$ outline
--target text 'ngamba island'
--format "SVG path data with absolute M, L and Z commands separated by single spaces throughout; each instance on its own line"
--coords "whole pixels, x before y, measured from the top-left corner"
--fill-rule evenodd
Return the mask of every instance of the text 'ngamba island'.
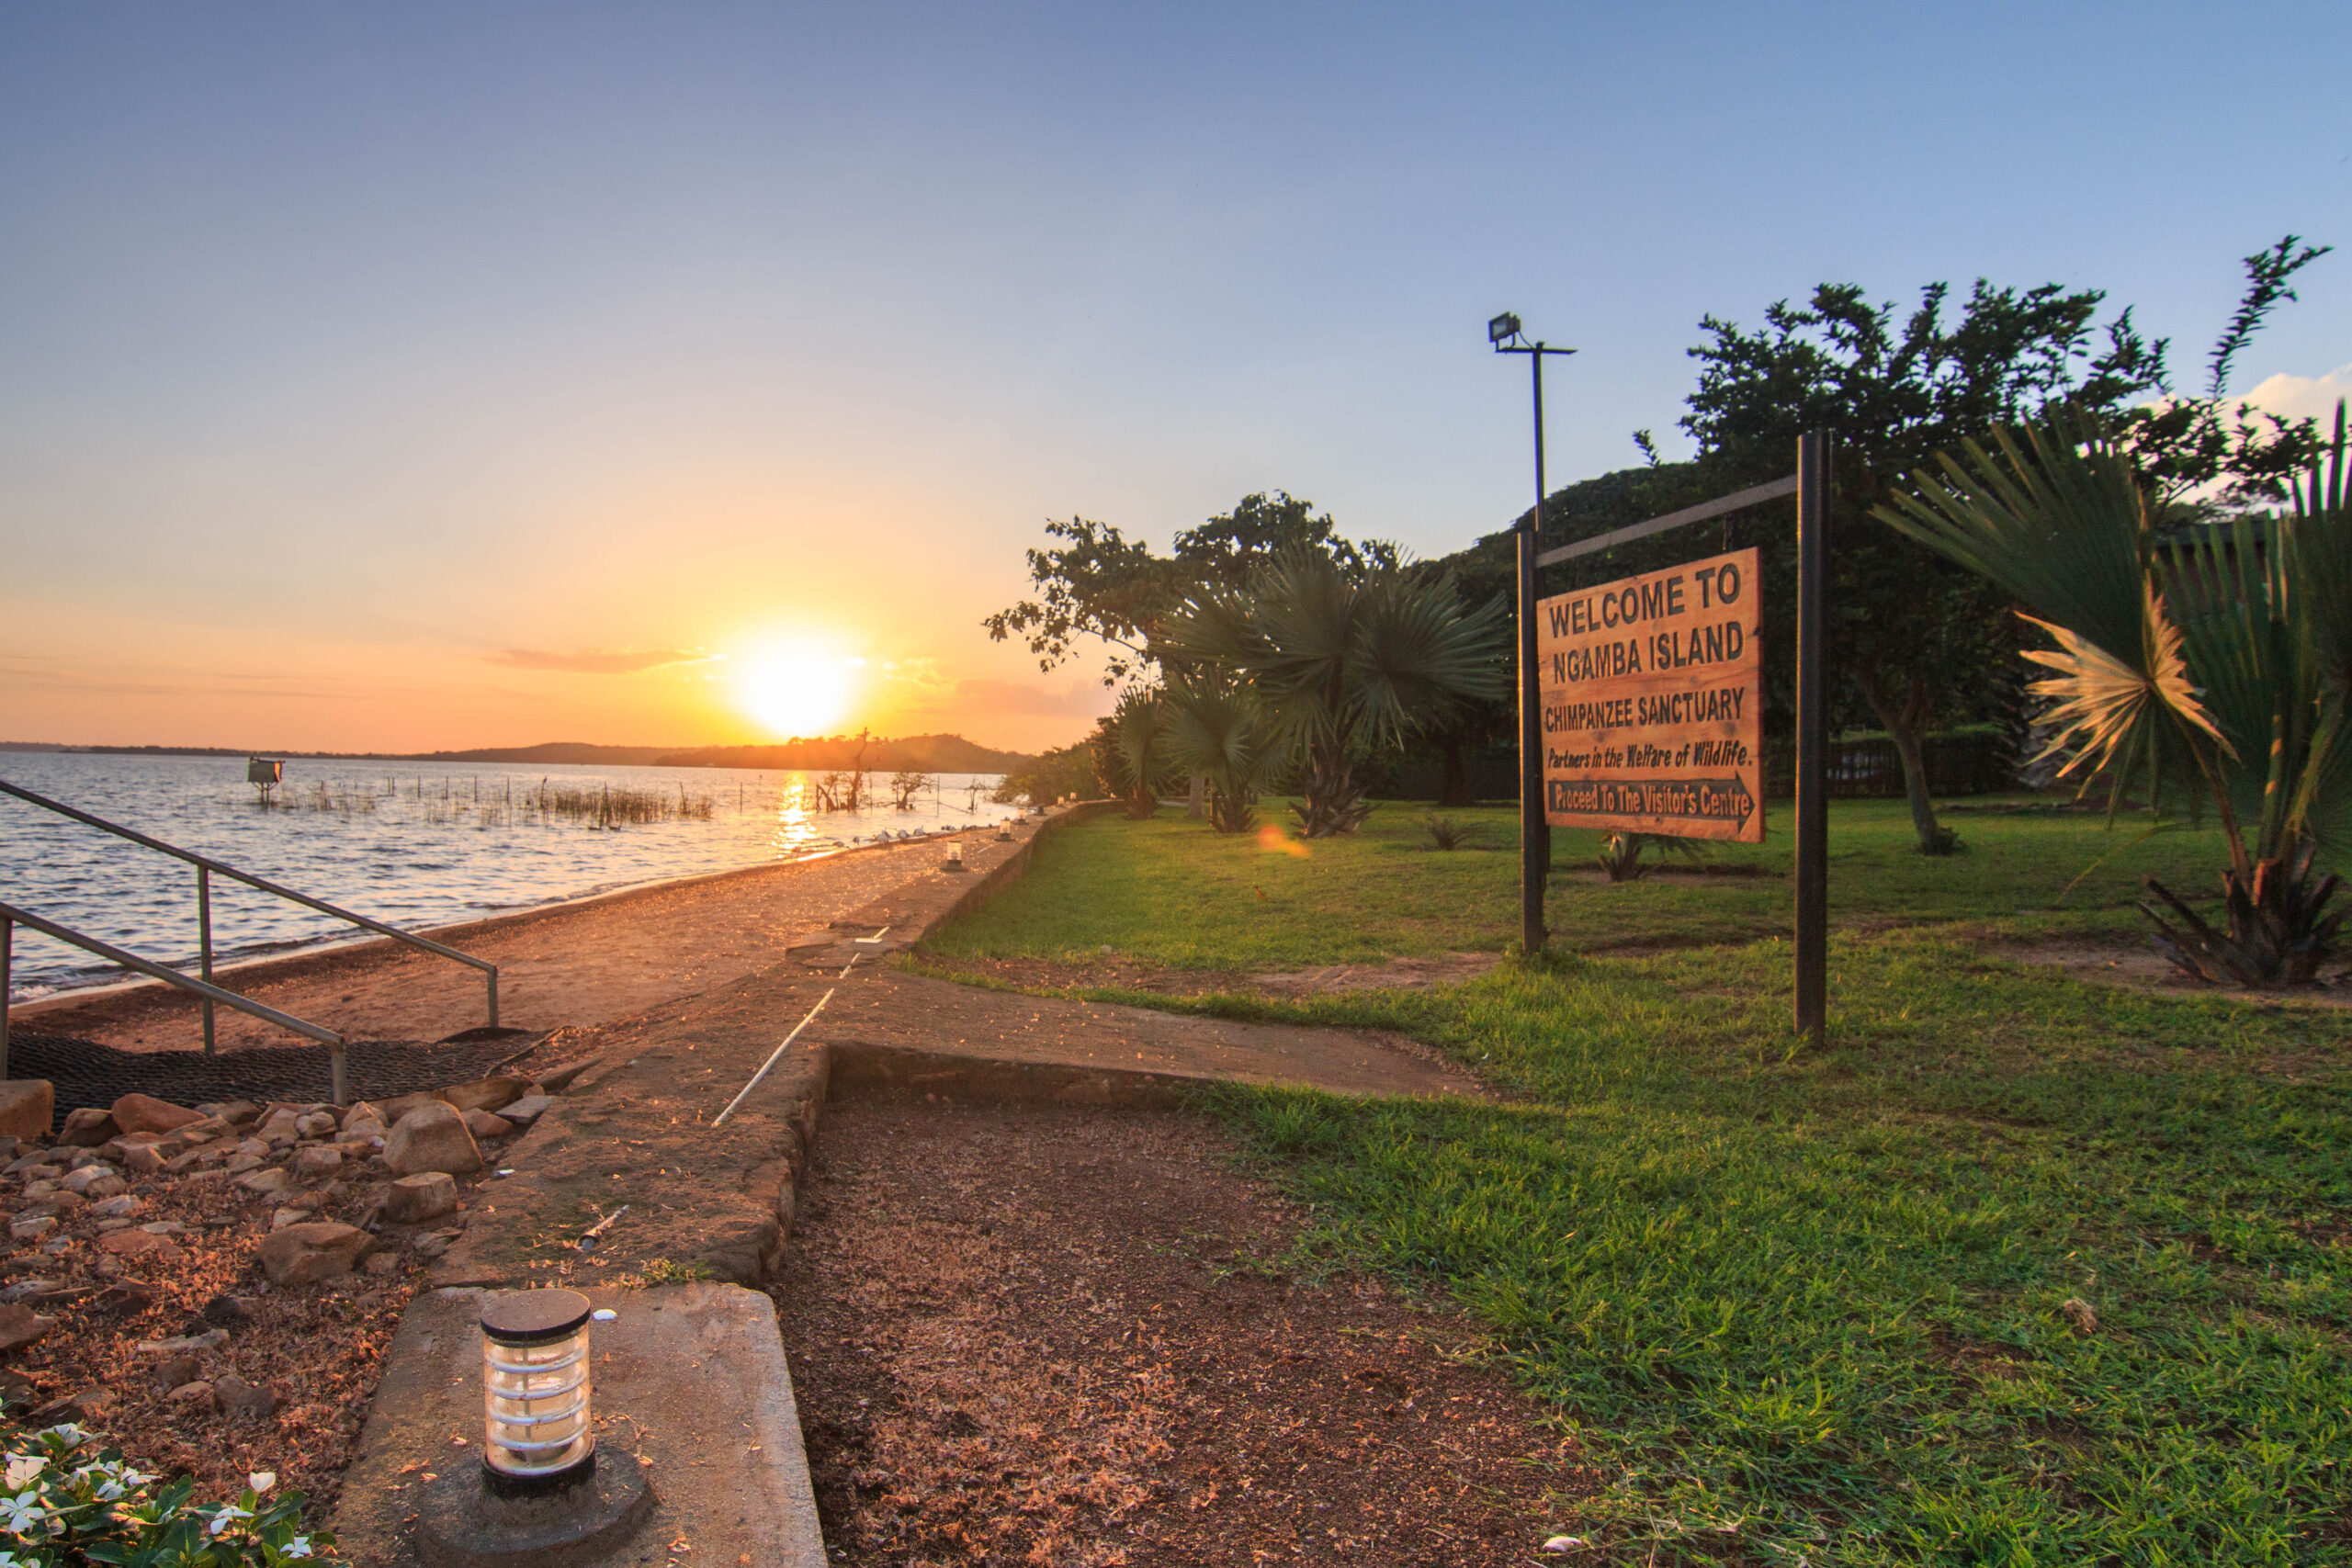
M 1759 551 L 1750 548 L 1545 599 L 1539 603 L 1538 642 L 1546 818 L 1555 825 L 1756 842 L 1763 840 Z

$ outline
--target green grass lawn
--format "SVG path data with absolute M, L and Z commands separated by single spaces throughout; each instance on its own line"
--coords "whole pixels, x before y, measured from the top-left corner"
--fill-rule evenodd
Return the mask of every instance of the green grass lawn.
M 1148 823 L 1096 820 L 1044 840 L 1023 897 L 999 900 L 932 943 L 943 954 L 1084 956 L 1108 944 L 1135 958 L 1182 967 L 1340 963 L 1454 951 L 1499 951 L 1518 935 L 1516 808 L 1487 807 L 1444 814 L 1481 827 L 1487 849 L 1434 850 L 1419 808 L 1389 805 L 1355 837 L 1269 850 L 1255 837 L 1219 837 L 1168 810 Z M 1829 857 L 1833 919 L 1847 922 L 1967 922 L 1984 935 L 2102 938 L 2139 931 L 2140 875 L 2153 872 L 2177 892 L 2203 898 L 2216 891 L 2224 855 L 2219 832 L 2179 829 L 2149 836 L 2144 826 L 1993 799 L 1951 817 L 1969 849 L 1947 859 L 1919 856 L 1901 801 L 1833 802 Z M 1668 856 L 1668 872 L 1615 887 L 1594 879 L 1598 833 L 1555 832 L 1547 922 L 1560 946 L 1576 952 L 1750 940 L 1790 920 L 1792 839 L 1784 808 L 1765 844 L 1711 846 L 1706 875 L 1676 874 L 1688 863 Z
M 1301 1092 L 1230 1090 L 1215 1109 L 1318 1216 L 1308 1247 L 1447 1290 L 1487 1324 L 1528 1382 L 1620 1481 L 1592 1519 L 1610 1557 L 1639 1562 L 2352 1563 L 2352 1079 L 2343 1072 L 2352 1018 L 2312 1008 L 2098 988 L 2006 959 L 1982 938 L 2048 920 L 2072 931 L 2122 931 L 2139 869 L 2192 883 L 2211 876 L 2212 840 L 2173 834 L 2140 845 L 2080 818 L 1962 817 L 1972 854 L 1939 862 L 1907 854 L 1901 811 L 1857 802 L 1835 813 L 1831 1044 L 1805 1052 L 1790 1033 L 1788 959 L 1783 878 L 1564 887 L 1552 910 L 1557 930 L 1642 934 L 1433 993 L 1374 993 L 1293 1004 L 1231 997 L 1162 1005 L 1402 1028 L 1475 1063 L 1521 1101 L 1510 1107 L 1351 1101 Z M 1170 964 L 1236 968 L 1499 946 L 1513 919 L 1510 856 L 1420 850 L 1401 810 L 1363 838 L 1298 859 L 1173 822 L 1091 821 L 1047 839 L 1033 874 L 929 945 L 927 963 L 952 970 L 957 953 L 1079 953 L 1105 943 Z M 2019 916 L 2112 850 L 2056 915 Z M 1744 852 L 1770 866 L 1785 846 Z

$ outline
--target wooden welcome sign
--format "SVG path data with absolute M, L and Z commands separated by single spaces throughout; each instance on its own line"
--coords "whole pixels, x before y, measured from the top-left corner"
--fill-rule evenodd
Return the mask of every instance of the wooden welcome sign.
M 1764 841 L 1759 551 L 1749 548 L 1542 600 L 1538 626 L 1545 819 L 1554 826 L 1751 842 Z

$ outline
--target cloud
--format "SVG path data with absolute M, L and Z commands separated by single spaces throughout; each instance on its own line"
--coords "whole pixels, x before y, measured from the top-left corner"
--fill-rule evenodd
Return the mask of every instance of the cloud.
M 2244 396 L 2243 402 L 2292 420 L 2312 417 L 2319 419 L 2324 426 L 2332 430 L 2335 409 L 2339 400 L 2352 399 L 2352 365 L 2345 365 L 2317 378 L 2278 374 L 2265 379 Z
M 725 657 L 679 650 L 646 650 L 593 651 L 569 654 L 522 649 L 509 649 L 486 656 L 486 661 L 514 669 L 611 675 L 640 673 L 666 668 L 711 662 Z

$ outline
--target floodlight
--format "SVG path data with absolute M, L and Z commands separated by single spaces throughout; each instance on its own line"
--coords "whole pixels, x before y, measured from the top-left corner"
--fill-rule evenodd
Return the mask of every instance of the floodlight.
M 1518 335 L 1521 330 L 1520 319 L 1514 314 L 1506 312 L 1492 318 L 1488 323 L 1489 340 L 1492 344 L 1498 345 Z

